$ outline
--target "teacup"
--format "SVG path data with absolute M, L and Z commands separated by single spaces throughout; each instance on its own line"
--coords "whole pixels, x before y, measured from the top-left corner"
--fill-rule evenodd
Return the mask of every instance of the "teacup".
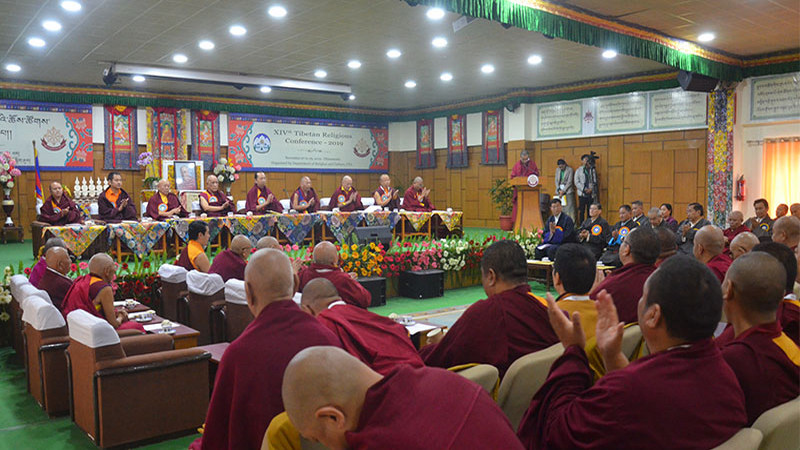
M 232 212 L 228 212 L 227 215 L 229 217 L 233 217 L 234 213 Z
M 452 213 L 453 211 L 453 209 L 452 208 L 448 208 L 445 210 L 449 213 Z
M 126 299 L 125 302 L 125 308 L 127 309 L 131 309 L 135 308 L 137 303 L 135 300 L 131 299 Z

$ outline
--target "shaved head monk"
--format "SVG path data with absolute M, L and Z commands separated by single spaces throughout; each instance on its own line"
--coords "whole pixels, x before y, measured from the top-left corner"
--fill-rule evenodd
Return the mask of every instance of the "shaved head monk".
M 735 210 L 730 213 L 727 220 L 729 227 L 723 231 L 726 241 L 725 248 L 729 247 L 733 239 L 741 233 L 751 231 L 748 227 L 744 225 L 744 216 L 741 211 Z
M 264 214 L 270 211 L 281 213 L 283 212 L 283 207 L 280 202 L 266 185 L 267 179 L 265 172 L 257 172 L 255 176 L 255 184 L 247 194 L 245 207 L 246 211 L 255 214 Z
M 42 247 L 40 257 L 39 259 L 32 269 L 29 278 L 29 282 L 34 286 L 38 288 L 38 285 L 47 268 L 46 258 L 46 254 L 49 249 L 55 247 L 61 247 L 66 249 L 66 242 L 61 238 L 53 237 L 48 239 Z
M 315 191 L 312 186 L 312 182 L 308 176 L 302 177 L 298 188 L 293 194 L 291 198 L 291 208 L 296 211 L 301 213 L 304 212 L 312 213 L 318 211 L 319 205 L 319 199 Z
M 331 242 L 323 241 L 315 246 L 313 252 L 313 260 L 310 265 L 302 268 L 298 273 L 299 279 L 298 291 L 303 292 L 306 285 L 311 279 L 322 277 L 332 282 L 339 294 L 345 302 L 365 309 L 371 304 L 371 295 L 355 278 L 355 274 L 344 273 L 339 266 L 339 255 L 335 246 Z
M 281 394 L 281 384 L 284 371 L 292 357 L 304 348 L 320 345 L 339 345 L 335 336 L 312 317 L 302 312 L 292 300 L 294 289 L 293 273 L 289 259 L 283 252 L 265 248 L 253 254 L 245 270 L 245 288 L 248 305 L 255 318 L 244 331 L 226 350 L 220 362 L 213 392 L 206 419 L 206 426 L 202 438 L 192 444 L 192 448 L 215 449 L 259 449 L 270 420 L 284 410 Z
M 709 267 L 721 283 L 732 261 L 724 252 L 725 248 L 725 238 L 721 229 L 713 225 L 707 225 L 702 228 L 696 233 L 694 241 L 693 251 L 695 258 Z
M 47 265 L 47 269 L 39 282 L 38 288 L 47 292 L 51 299 L 54 306 L 61 310 L 64 297 L 66 293 L 72 285 L 72 280 L 66 275 L 70 272 L 71 262 L 68 251 L 62 247 L 53 247 L 46 252 L 45 257 Z
M 424 180 L 420 177 L 416 177 L 406 191 L 401 205 L 403 209 L 410 211 L 432 211 L 434 207 L 429 198 L 430 190 L 424 186 Z
M 753 252 L 764 252 L 769 254 L 776 259 L 782 264 L 787 275 L 786 282 L 784 287 L 785 293 L 783 300 L 778 308 L 777 317 L 785 334 L 800 346 L 800 303 L 797 297 L 793 291 L 794 281 L 798 276 L 798 257 L 783 244 L 772 242 L 759 243 L 760 244 L 753 248 Z
M 285 372 L 282 393 L 288 415 L 300 434 L 310 440 L 319 442 L 331 449 L 408 449 L 493 448 L 511 450 L 522 448 L 513 431 L 507 418 L 482 388 L 454 373 L 440 369 L 400 365 L 384 376 L 374 371 L 353 356 L 340 349 L 331 347 L 314 347 L 302 351 L 293 358 Z
M 667 227 L 659 227 L 656 231 L 660 245 L 660 253 L 654 265 L 658 267 L 667 259 L 677 254 L 676 234 Z
M 774 222 L 772 238 L 773 242 L 782 243 L 794 251 L 800 243 L 800 219 L 792 216 L 786 216 L 778 219 Z
M 734 260 L 743 255 L 751 251 L 759 242 L 758 236 L 750 232 L 743 232 L 738 235 L 731 241 L 730 248 L 731 257 Z
M 410 340 L 408 332 L 405 327 L 386 317 L 380 316 L 361 308 L 347 304 L 342 300 L 333 284 L 325 278 L 315 278 L 308 282 L 304 288 L 301 300 L 301 309 L 311 314 L 338 337 L 344 349 L 380 374 L 386 375 L 399 364 L 407 364 L 417 368 L 425 365 Z
M 74 310 L 83 310 L 93 315 L 104 319 L 117 329 L 135 329 L 145 332 L 143 326 L 136 322 L 129 321 L 125 309 L 117 312 L 114 307 L 114 294 L 111 284 L 116 277 L 116 264 L 108 254 L 98 253 L 91 258 L 88 265 L 89 274 L 78 277 L 66 293 L 62 305 L 62 312 L 65 317 Z
M 210 231 L 207 223 L 201 220 L 195 220 L 189 224 L 188 229 L 187 236 L 189 240 L 177 258 L 175 264 L 189 270 L 196 270 L 206 273 L 210 270 L 210 261 L 205 253 L 205 249 L 210 239 Z
M 768 253 L 755 251 L 737 259 L 731 266 L 722 285 L 725 317 L 732 324 L 734 339 L 721 348 L 723 356 L 733 370 L 744 393 L 749 426 L 767 410 L 800 396 L 800 347 L 782 331 L 776 312 L 784 297 L 787 276 L 782 264 Z
M 342 179 L 341 185 L 336 189 L 330 198 L 329 207 L 332 211 L 335 207 L 342 211 L 349 212 L 364 209 L 361 199 L 361 197 L 357 190 L 353 186 L 353 179 L 349 176 L 345 175 Z
M 596 299 L 599 292 L 605 290 L 613 297 L 620 319 L 626 323 L 637 322 L 637 305 L 642 295 L 644 283 L 656 268 L 654 264 L 659 257 L 661 245 L 655 232 L 648 227 L 636 227 L 625 236 L 619 249 L 619 257 L 623 267 L 614 270 L 598 285 L 589 293 L 592 298 Z
M 148 201 L 146 209 L 146 215 L 152 219 L 162 221 L 172 217 L 186 217 L 188 214 L 184 209 L 176 195 L 170 191 L 168 179 L 160 179 L 156 185 L 157 191 Z
M 208 217 L 219 217 L 227 215 L 230 212 L 235 212 L 235 203 L 223 191 L 219 190 L 219 179 L 213 174 L 207 177 L 205 186 L 206 190 L 200 194 L 199 199 L 201 209 Z
M 391 177 L 387 174 L 382 174 L 379 178 L 379 186 L 373 193 L 373 198 L 375 202 L 375 205 L 379 206 L 387 210 L 399 209 L 399 191 L 391 187 Z
M 235 235 L 231 241 L 229 248 L 219 253 L 214 259 L 209 269 L 208 273 L 215 273 L 220 275 L 224 281 L 231 279 L 236 279 L 243 280 L 245 268 L 252 249 L 252 243 L 245 235 Z
M 433 339 L 433 343 L 419 350 L 427 365 L 445 368 L 468 363 L 483 363 L 495 366 L 502 377 L 510 365 L 521 356 L 546 348 L 557 342 L 557 337 L 547 321 L 546 301 L 533 294 L 527 281 L 527 259 L 523 250 L 514 240 L 502 240 L 494 243 L 485 250 L 481 261 L 482 285 L 488 298 L 477 302 L 470 306 L 443 337 Z
M 266 236 L 259 239 L 256 244 L 256 250 L 264 249 L 268 249 L 266 248 L 273 249 L 282 250 L 282 246 L 281 246 L 276 238 L 272 236 Z
M 671 449 L 709 449 L 722 444 L 747 424 L 743 393 L 731 368 L 726 364 L 712 338 L 721 316 L 722 299 L 719 281 L 705 265 L 691 257 L 675 256 L 665 261 L 647 280 L 638 308 L 638 322 L 650 354 L 629 364 L 622 352 L 623 324 L 617 316 L 614 301 L 607 292 L 600 292 L 597 299 L 598 319 L 596 333 L 598 349 L 609 372 L 595 383 L 584 350 L 585 341 L 579 315 L 570 320 L 550 300 L 549 313 L 551 322 L 565 348 L 564 354 L 553 363 L 546 382 L 534 397 L 517 433 L 528 449 L 625 448 Z
M 52 182 L 49 187 L 51 196 L 45 200 L 40 209 L 39 220 L 55 226 L 61 226 L 76 223 L 83 223 L 81 212 L 69 196 L 65 194 L 62 185 L 58 182 Z

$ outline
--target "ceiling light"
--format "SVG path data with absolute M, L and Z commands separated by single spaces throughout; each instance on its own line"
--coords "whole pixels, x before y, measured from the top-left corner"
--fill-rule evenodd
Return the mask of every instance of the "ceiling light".
M 133 81 L 139 83 L 143 82 L 146 80 L 144 76 L 140 75 L 134 75 L 132 78 Z
M 605 50 L 602 54 L 603 58 L 610 59 L 614 58 L 617 56 L 617 52 L 614 50 L 612 50 L 608 49 L 610 50 Z
M 80 2 L 72 0 L 65 0 L 60 3 L 61 7 L 65 10 L 71 12 L 76 12 L 81 10 L 82 6 Z
M 362 65 L 362 63 L 360 61 L 356 60 L 352 60 L 347 63 L 347 66 L 352 69 L 359 69 Z
M 287 14 L 287 10 L 283 6 L 275 5 L 276 6 L 272 6 L 268 9 L 268 13 L 271 17 L 276 18 L 282 18 L 286 16 Z
M 700 34 L 697 39 L 701 42 L 709 42 L 715 39 L 715 33 L 706 32 L 701 34 Z
M 62 29 L 62 25 L 58 22 L 54 20 L 46 20 L 42 22 L 42 25 L 47 31 L 54 32 L 60 31 Z
M 409 80 L 404 83 L 405 87 L 411 89 L 415 88 L 417 84 L 416 83 L 414 80 Z
M 323 78 L 327 77 L 327 72 L 324 70 L 323 70 L 319 69 L 321 70 L 317 70 L 314 72 L 314 76 L 318 78 Z
M 5 69 L 10 72 L 17 72 L 21 71 L 21 66 L 17 65 L 19 64 L 12 63 L 8 63 L 10 64 L 6 64 Z
M 527 60 L 528 64 L 533 65 L 540 64 L 542 61 L 542 57 L 538 55 L 530 55 Z
M 431 8 L 426 12 L 427 17 L 431 20 L 439 20 L 443 18 L 445 14 L 444 10 L 440 8 Z
M 181 64 L 185 63 L 188 61 L 188 57 L 186 55 L 178 53 L 179 54 L 174 54 L 172 58 L 174 62 Z
M 354 94 L 350 94 L 348 97 L 349 100 L 352 101 L 356 99 L 356 96 Z
M 396 49 L 391 49 L 387 51 L 386 55 L 390 58 L 394 59 L 399 58 L 402 54 L 402 52 L 400 50 Z
M 34 47 L 43 47 L 47 44 L 46 43 L 43 39 L 37 37 L 33 37 L 28 39 L 28 44 Z
M 240 25 L 234 25 L 229 28 L 230 35 L 231 34 L 235 36 L 241 36 L 245 35 L 247 31 L 246 28 Z
M 215 48 L 215 44 L 212 41 L 208 40 L 202 40 L 198 42 L 198 47 L 202 49 L 207 51 L 211 50 Z
M 271 87 L 267 86 L 263 86 L 260 88 L 260 92 L 266 94 L 271 92 L 272 91 Z
M 484 64 L 481 68 L 481 72 L 482 72 L 485 74 L 489 74 L 494 72 L 495 71 L 495 67 L 491 64 Z
M 440 79 L 443 81 L 448 82 L 452 80 L 453 79 L 453 75 L 452 74 L 448 72 L 445 72 L 440 75 Z
M 431 42 L 434 47 L 438 48 L 442 48 L 446 47 L 448 43 L 446 39 L 443 37 L 435 37 Z

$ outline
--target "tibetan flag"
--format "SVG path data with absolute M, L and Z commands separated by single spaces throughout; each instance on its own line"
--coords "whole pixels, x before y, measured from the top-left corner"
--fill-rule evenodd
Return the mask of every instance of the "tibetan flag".
M 35 191 L 37 207 L 43 205 L 43 193 L 41 181 L 40 170 L 38 158 L 38 153 L 34 140 L 33 144 L 35 163 Z

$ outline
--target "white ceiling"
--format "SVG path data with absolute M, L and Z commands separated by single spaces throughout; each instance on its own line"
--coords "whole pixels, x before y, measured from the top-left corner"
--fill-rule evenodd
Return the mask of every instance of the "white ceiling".
M 451 23 L 460 17 L 452 12 L 436 23 L 426 19 L 427 7 L 412 7 L 399 0 L 81 0 L 84 9 L 76 14 L 64 11 L 57 0 L 0 0 L 0 78 L 102 86 L 101 72 L 105 62 L 112 61 L 315 80 L 313 72 L 323 68 L 328 74 L 326 81 L 350 84 L 356 96 L 356 106 L 392 109 L 415 108 L 504 93 L 517 88 L 535 88 L 670 69 L 660 63 L 621 55 L 611 61 L 601 58 L 602 50 L 561 40 L 549 40 L 538 34 L 479 19 L 455 33 Z M 654 28 L 691 41 L 706 25 L 717 34 L 721 51 L 745 55 L 800 47 L 800 3 L 795 0 L 626 1 L 618 0 L 574 0 L 566 3 Z M 117 85 L 130 89 L 339 104 L 345 103 L 337 96 L 276 91 L 265 95 L 250 87 L 240 91 L 231 87 L 149 80 L 141 84 L 122 77 Z M 284 19 L 272 19 L 265 11 L 272 4 L 283 4 L 289 13 Z M 64 28 L 56 33 L 45 31 L 40 24 L 47 19 L 57 19 Z M 227 28 L 235 23 L 247 27 L 247 35 L 240 38 L 230 35 Z M 27 40 L 34 35 L 46 39 L 47 45 L 39 50 L 28 45 Z M 444 36 L 450 44 L 444 49 L 434 49 L 430 42 L 434 36 Z M 197 48 L 200 39 L 211 39 L 217 47 L 209 52 Z M 525 62 L 530 54 L 540 54 L 545 62 L 534 67 Z M 394 46 L 404 53 L 398 60 L 390 60 L 384 53 Z M 171 60 L 174 53 L 184 53 L 190 60 L 181 66 Z M 14 75 L 1 68 L 12 62 L 24 67 Z M 495 72 L 486 76 L 479 69 L 485 62 L 495 65 Z M 352 70 L 345 65 L 351 58 L 362 61 L 361 69 Z M 439 75 L 446 71 L 454 75 L 452 83 L 441 82 Z M 411 78 L 417 83 L 415 90 L 406 89 L 403 83 Z

